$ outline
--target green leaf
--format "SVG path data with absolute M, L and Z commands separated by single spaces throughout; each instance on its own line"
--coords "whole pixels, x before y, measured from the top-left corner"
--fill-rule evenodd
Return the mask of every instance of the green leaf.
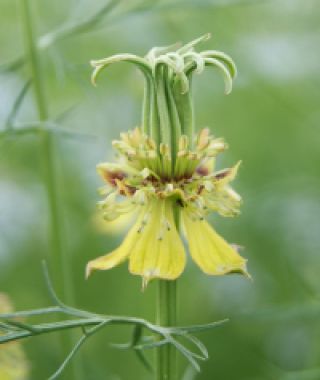
M 31 325 L 21 322 L 13 320 L 6 320 L 6 323 L 9 325 L 20 328 L 21 329 L 31 332 L 32 334 L 36 334 L 38 333 L 38 329 L 35 327 Z
M 145 356 L 144 353 L 140 350 L 135 350 L 136 355 L 138 359 L 144 367 L 148 372 L 153 373 L 154 371 L 152 366 Z
M 125 349 L 133 349 L 139 360 L 147 370 L 151 371 L 152 367 L 145 356 L 142 350 L 152 349 L 169 344 L 173 346 L 183 355 L 196 371 L 200 371 L 199 361 L 208 360 L 208 354 L 207 350 L 203 343 L 196 337 L 190 334 L 190 332 L 200 332 L 214 328 L 226 322 L 227 320 L 220 321 L 204 325 L 187 326 L 177 327 L 164 327 L 153 324 L 144 319 L 125 316 L 119 316 L 101 315 L 68 306 L 61 301 L 55 292 L 50 279 L 48 269 L 44 262 L 43 267 L 48 289 L 51 297 L 56 306 L 32 310 L 20 311 L 14 313 L 0 314 L 0 328 L 4 333 L 0 338 L 0 344 L 35 336 L 65 330 L 80 328 L 83 334 L 79 340 L 57 370 L 50 378 L 52 380 L 58 378 L 87 339 L 104 327 L 108 325 L 129 325 L 133 326 L 131 341 L 123 345 L 117 345 L 118 348 Z M 50 323 L 31 324 L 17 321 L 18 317 L 46 316 L 46 314 L 61 313 L 73 318 Z M 195 348 L 198 352 L 193 351 L 177 339 L 183 340 L 184 339 Z M 157 335 L 157 338 L 148 336 L 143 336 L 143 329 Z
M 86 32 L 92 29 L 99 24 L 106 15 L 112 11 L 119 2 L 119 0 L 112 0 L 108 2 L 100 9 L 87 19 L 81 22 L 77 23 L 68 22 L 41 37 L 38 42 L 38 48 L 42 49 L 46 48 L 58 41 Z
M 198 373 L 192 366 L 188 366 L 183 376 L 182 380 L 195 380 Z
M 12 125 L 15 118 L 20 108 L 30 86 L 33 80 L 29 79 L 28 79 L 23 86 L 18 94 L 18 95 L 14 102 L 11 110 L 9 114 L 5 123 L 7 129 L 13 128 L 12 127 Z
M 143 331 L 142 326 L 140 325 L 136 325 L 133 330 L 131 346 L 132 347 L 136 346 L 140 341 L 142 337 Z
M 210 330 L 214 328 L 218 327 L 225 323 L 229 321 L 229 319 L 226 319 L 222 320 L 206 324 L 197 325 L 185 326 L 169 328 L 171 329 L 169 330 L 175 333 L 183 332 L 194 333 Z
M 162 339 L 164 340 L 159 340 L 149 343 L 142 344 L 135 346 L 135 349 L 138 350 L 144 350 L 156 348 L 160 347 L 169 343 L 169 340 L 167 339 Z
M 76 344 L 61 365 L 54 374 L 49 377 L 49 380 L 54 380 L 58 378 L 62 373 L 66 367 L 75 355 L 79 350 L 87 338 L 85 335 L 83 335 Z
M 197 361 L 194 353 L 193 353 L 177 341 L 176 340 L 171 338 L 170 341 L 171 344 L 185 357 L 197 372 L 200 372 L 200 367 Z
M 210 357 L 209 356 L 207 349 L 203 343 L 196 337 L 188 334 L 184 335 L 184 337 L 194 344 L 199 350 L 200 351 L 202 355 L 202 359 L 200 360 L 206 360 Z
M 15 318 L 28 317 L 43 315 L 55 313 L 60 313 L 64 310 L 59 307 L 54 306 L 54 307 L 36 309 L 9 313 L 0 314 L 0 320 L 2 319 L 6 320 L 7 319 Z
M 26 60 L 25 56 L 22 55 L 8 62 L 0 64 L 0 73 L 3 73 L 14 72 L 21 68 L 26 62 Z

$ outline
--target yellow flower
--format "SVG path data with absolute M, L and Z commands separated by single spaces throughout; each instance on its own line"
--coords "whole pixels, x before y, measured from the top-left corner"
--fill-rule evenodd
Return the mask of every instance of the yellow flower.
M 166 146 L 162 145 L 159 154 L 153 140 L 140 132 L 138 128 L 133 131 L 122 135 L 122 139 L 113 143 L 121 157 L 118 164 L 101 163 L 98 167 L 98 171 L 107 184 L 101 191 L 106 197 L 99 205 L 107 220 L 111 221 L 127 213 L 137 215 L 136 220 L 121 245 L 112 252 L 89 262 L 87 266 L 87 277 L 92 271 L 110 269 L 128 259 L 130 273 L 142 276 L 145 284 L 153 278 L 173 280 L 180 276 L 184 269 L 186 260 L 184 246 L 177 230 L 175 221 L 174 210 L 178 210 L 181 215 L 181 220 L 191 256 L 198 266 L 206 273 L 212 275 L 220 275 L 236 272 L 247 275 L 246 262 L 231 245 L 215 232 L 205 219 L 208 213 L 214 211 L 224 216 L 233 216 L 238 214 L 241 197 L 228 185 L 235 177 L 239 165 L 220 171 L 214 171 L 214 161 L 217 154 L 225 149 L 225 144 L 222 139 L 216 139 L 209 135 L 209 129 L 202 130 L 197 137 L 197 143 L 194 150 L 189 149 L 187 139 L 184 135 L 179 140 L 180 149 L 177 153 L 173 175 L 168 178 L 167 171 L 171 166 L 172 160 L 168 155 Z
M 181 47 L 173 46 L 152 48 L 144 58 L 131 54 L 120 54 L 100 60 L 91 62 L 94 67 L 92 78 L 93 83 L 104 68 L 115 62 L 124 61 L 135 64 L 145 77 L 145 87 L 141 127 L 122 134 L 120 140 L 114 141 L 113 146 L 118 152 L 118 163 L 100 163 L 97 169 L 107 185 L 100 190 L 104 198 L 99 204 L 106 220 L 110 222 L 124 215 L 134 215 L 136 220 L 121 245 L 112 252 L 89 262 L 86 269 L 87 277 L 93 270 L 104 270 L 112 268 L 128 259 L 130 273 L 142 276 L 145 285 L 150 280 L 155 278 L 173 280 L 180 276 L 184 269 L 186 260 L 184 245 L 180 237 L 180 223 L 184 232 L 191 256 L 198 266 L 206 273 L 212 275 L 222 275 L 236 272 L 248 275 L 246 268 L 246 260 L 241 257 L 233 246 L 228 244 L 205 220 L 210 211 L 226 217 L 238 215 L 241 198 L 229 185 L 235 177 L 240 163 L 231 168 L 215 171 L 216 156 L 227 148 L 223 139 L 212 137 L 208 129 L 204 129 L 196 135 L 194 131 L 194 122 L 191 86 L 193 74 L 200 74 L 207 66 L 218 68 L 224 77 L 226 94 L 231 93 L 232 81 L 236 74 L 235 64 L 229 56 L 216 50 L 207 50 L 199 53 L 195 51 L 195 46 L 211 36 L 205 35 Z

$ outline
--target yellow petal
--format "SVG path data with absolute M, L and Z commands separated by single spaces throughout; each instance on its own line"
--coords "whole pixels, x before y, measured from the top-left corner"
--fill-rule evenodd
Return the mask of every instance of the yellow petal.
M 216 183 L 215 183 L 218 188 L 222 188 L 223 187 L 235 179 L 236 176 L 239 168 L 241 164 L 241 161 L 238 161 L 237 164 L 230 168 L 229 169 L 225 169 L 219 172 L 215 173 L 215 174 L 214 178 L 216 179 Z
M 29 378 L 29 363 L 28 363 L 20 342 L 16 341 L 17 342 L 12 342 L 1 345 L 0 352 L 0 380 L 20 380 Z M 13 308 L 9 298 L 4 294 L 0 292 L 0 313 L 9 313 L 13 312 Z M 2 334 L 1 329 L 0 331 L 0 337 Z
M 188 215 L 184 215 L 183 219 L 191 256 L 196 263 L 206 274 L 213 275 L 222 275 L 230 273 L 241 273 L 249 277 L 249 275 L 246 269 L 246 260 L 240 256 L 236 250 L 230 245 L 219 235 L 215 231 L 206 221 L 196 220 L 191 219 Z
M 132 212 L 133 213 L 125 213 L 121 215 L 115 219 L 110 221 L 106 221 L 103 217 L 101 210 L 97 210 L 93 215 L 91 221 L 94 229 L 100 233 L 108 234 L 119 234 L 124 232 L 132 222 L 134 217 L 136 217 L 136 213 Z
M 134 246 L 130 255 L 130 264 L 129 269 L 132 274 L 143 276 L 145 285 L 150 280 L 154 278 L 159 278 L 169 280 L 173 280 L 180 276 L 184 269 L 185 265 L 185 254 L 183 245 L 175 226 L 172 209 L 171 201 L 155 201 L 149 222 L 142 233 L 140 238 L 136 245 Z
M 92 271 L 97 270 L 107 270 L 112 268 L 118 265 L 128 258 L 132 248 L 136 243 L 140 235 L 138 232 L 141 222 L 142 216 L 140 216 L 137 221 L 134 225 L 130 230 L 120 246 L 112 252 L 106 255 L 97 258 L 89 262 L 86 267 L 86 278 L 88 278 Z

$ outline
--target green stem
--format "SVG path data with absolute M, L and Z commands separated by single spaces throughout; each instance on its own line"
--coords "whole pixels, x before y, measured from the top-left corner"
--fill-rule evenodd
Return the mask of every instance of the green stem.
M 159 326 L 170 327 L 177 325 L 177 280 L 173 281 L 159 280 L 158 283 L 157 308 L 157 323 Z M 172 345 L 168 344 L 157 349 L 156 368 L 156 380 L 177 380 L 177 365 L 176 350 Z M 174 213 L 176 228 L 180 231 L 180 213 L 178 208 L 174 209 Z
M 158 287 L 157 324 L 166 327 L 175 326 L 177 317 L 176 312 L 176 301 L 177 281 L 158 280 Z M 174 347 L 171 345 L 166 345 L 157 349 L 156 380 L 176 380 L 176 357 Z
M 59 210 L 57 191 L 56 187 L 57 183 L 55 176 L 53 142 L 51 133 L 48 129 L 40 128 L 39 133 L 42 140 L 41 149 L 41 156 L 45 178 L 45 183 L 48 201 L 50 222 L 50 257 L 54 264 L 56 272 L 62 272 L 62 280 L 61 293 L 68 303 L 72 303 L 73 297 L 73 287 L 70 276 L 70 268 L 69 261 L 63 250 L 63 243 L 61 225 L 61 216 Z M 49 119 L 49 114 L 46 100 L 40 63 L 34 34 L 31 5 L 29 0 L 20 0 L 23 25 L 24 26 L 25 40 L 26 47 L 30 64 L 30 68 L 34 85 L 37 110 L 40 121 L 45 121 Z M 77 380 L 82 379 L 82 372 L 78 366 L 73 368 L 73 379 Z M 69 346 L 71 342 L 69 336 L 68 341 L 63 343 Z
M 46 103 L 44 95 L 43 84 L 40 73 L 40 66 L 37 54 L 37 52 L 33 29 L 32 18 L 29 0 L 21 0 L 22 16 L 24 26 L 25 38 L 25 42 L 27 46 L 28 53 L 30 62 L 30 67 L 34 83 L 35 93 L 38 112 L 40 120 L 46 120 L 48 117 L 48 112 Z

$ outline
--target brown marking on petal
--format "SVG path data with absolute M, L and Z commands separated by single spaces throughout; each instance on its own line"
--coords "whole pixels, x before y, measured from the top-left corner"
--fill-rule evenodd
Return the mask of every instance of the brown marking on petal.
M 200 175 L 201 176 L 207 176 L 209 173 L 209 169 L 205 166 L 198 166 L 196 170 L 196 173 Z
M 116 187 L 117 185 L 117 180 L 123 180 L 125 177 L 126 179 L 126 174 L 124 172 L 118 171 L 111 172 L 111 171 L 104 170 L 102 175 L 104 180 L 110 184 L 112 186 Z
M 118 189 L 119 193 L 120 194 L 124 196 L 131 196 L 136 192 L 136 188 L 133 186 L 128 185 L 118 179 L 115 179 L 115 183 Z
M 200 195 L 203 191 L 205 189 L 204 185 L 200 185 L 197 190 L 197 194 Z
M 226 170 L 215 175 L 214 178 L 219 180 L 222 179 L 223 179 L 230 174 L 230 169 L 226 169 Z
M 166 184 L 166 183 L 170 182 L 170 178 L 166 176 L 162 176 L 160 179 L 160 180 L 162 184 Z
M 137 189 L 136 188 L 132 186 L 126 185 L 126 186 L 128 193 L 128 194 L 133 195 L 134 195 Z
M 159 181 L 154 175 L 150 174 L 146 179 L 147 180 L 153 183 L 153 184 L 157 184 Z

